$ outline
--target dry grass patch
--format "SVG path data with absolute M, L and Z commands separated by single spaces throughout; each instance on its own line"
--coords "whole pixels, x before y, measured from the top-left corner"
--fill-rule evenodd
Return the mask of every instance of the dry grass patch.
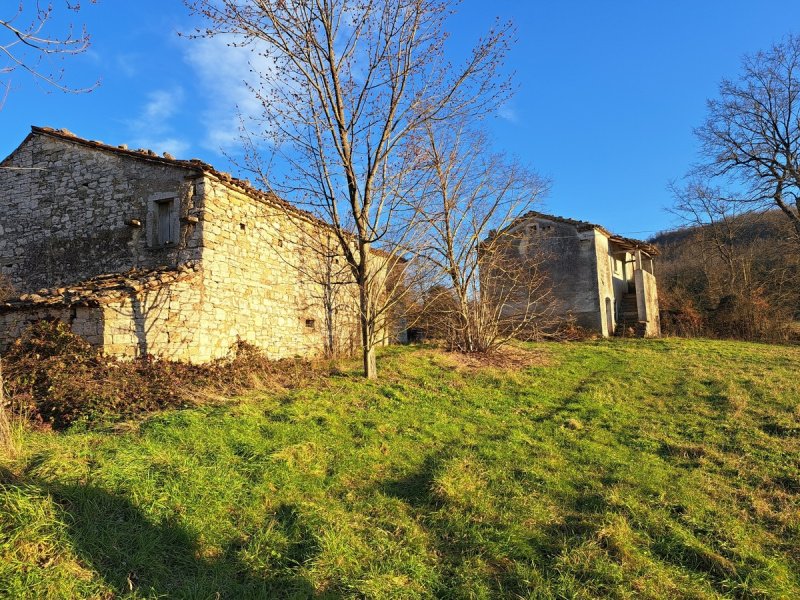
M 539 348 L 516 346 L 503 346 L 490 353 L 469 353 L 433 351 L 438 361 L 444 366 L 467 371 L 477 371 L 488 368 L 504 371 L 511 371 L 535 367 L 541 367 L 549 365 L 549 356 L 545 349 Z

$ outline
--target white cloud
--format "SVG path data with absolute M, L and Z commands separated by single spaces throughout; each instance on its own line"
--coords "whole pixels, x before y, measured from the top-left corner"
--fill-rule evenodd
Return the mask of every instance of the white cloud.
M 141 62 L 139 55 L 131 53 L 118 54 L 114 59 L 114 65 L 117 71 L 121 73 L 126 77 L 131 78 L 135 76 L 139 73 L 140 62 Z
M 507 103 L 500 107 L 498 111 L 499 117 L 505 120 L 515 124 L 519 122 L 519 116 L 517 110 L 512 106 Z
M 166 152 L 180 159 L 187 159 L 191 148 L 191 144 L 185 140 L 173 137 L 166 137 L 164 138 L 146 138 L 143 145 L 159 153 Z
M 154 150 L 158 153 L 167 152 L 179 158 L 185 157 L 191 147 L 189 143 L 174 134 L 171 119 L 178 114 L 184 102 L 185 92 L 179 85 L 172 88 L 152 91 L 147 96 L 147 100 L 138 117 L 132 120 L 128 124 L 134 136 L 132 142 L 135 146 Z
M 168 90 L 157 90 L 149 93 L 147 102 L 140 116 L 137 120 L 138 127 L 160 130 L 168 128 L 168 121 L 178 110 L 184 99 L 185 94 L 181 87 L 175 87 Z
M 193 39 L 186 44 L 185 59 L 195 72 L 203 97 L 208 101 L 201 115 L 207 128 L 202 146 L 217 153 L 227 151 L 239 145 L 241 122 L 251 123 L 262 115 L 263 108 L 255 93 L 245 83 L 246 79 L 254 80 L 254 73 L 264 73 L 274 69 L 272 61 L 254 50 L 253 46 L 232 46 L 232 42 L 240 42 L 241 38 L 217 36 L 217 37 Z

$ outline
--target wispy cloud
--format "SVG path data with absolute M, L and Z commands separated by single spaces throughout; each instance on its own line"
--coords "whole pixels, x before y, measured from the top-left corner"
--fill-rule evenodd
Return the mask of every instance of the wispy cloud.
M 255 52 L 252 46 L 233 46 L 238 41 L 235 37 L 216 37 L 195 39 L 185 45 L 185 60 L 192 67 L 202 91 L 202 96 L 209 101 L 203 111 L 202 117 L 206 125 L 206 131 L 202 146 L 217 153 L 230 150 L 239 144 L 241 123 L 250 124 L 262 114 L 264 108 L 253 90 L 244 81 L 253 78 L 253 74 L 266 72 L 273 68 L 272 62 L 261 53 Z
M 519 115 L 515 107 L 511 106 L 508 102 L 499 108 L 498 112 L 498 116 L 503 119 L 510 122 L 510 123 L 515 124 L 519 122 Z
M 179 157 L 186 155 L 191 146 L 187 141 L 174 134 L 171 119 L 178 114 L 185 99 L 185 93 L 182 87 L 176 86 L 172 88 L 152 91 L 147 96 L 147 100 L 139 115 L 128 123 L 129 127 L 134 135 L 133 144 L 159 152 L 168 152 Z
M 123 53 L 114 57 L 114 65 L 117 71 L 129 78 L 136 76 L 140 70 L 140 62 L 141 58 L 138 54 L 130 53 Z

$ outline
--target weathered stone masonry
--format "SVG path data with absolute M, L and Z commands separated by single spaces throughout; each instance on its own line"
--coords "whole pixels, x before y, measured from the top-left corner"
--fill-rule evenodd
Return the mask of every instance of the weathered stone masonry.
M 650 337 L 660 335 L 660 327 L 657 292 L 652 257 L 658 254 L 657 249 L 645 242 L 613 234 L 599 225 L 531 211 L 516 220 L 507 230 L 519 234 L 520 241 L 513 250 L 520 253 L 545 251 L 546 258 L 543 268 L 552 286 L 552 296 L 562 317 L 574 319 L 579 326 L 606 336 L 618 333 L 627 335 L 632 329 L 635 334 Z
M 272 358 L 316 354 L 322 349 L 324 316 L 317 300 L 321 295 L 318 283 L 298 268 L 300 261 L 308 261 L 303 240 L 320 237 L 325 225 L 274 196 L 269 196 L 198 161 L 181 161 L 80 139 L 66 132 L 36 128 L 2 164 L 0 171 L 0 272 L 9 278 L 21 296 L 0 306 L 0 347 L 16 337 L 25 324 L 43 318 L 59 318 L 110 354 L 130 357 L 145 354 L 201 362 L 226 355 L 238 338 L 262 347 Z M 354 293 L 340 295 L 348 300 L 339 307 L 338 341 L 343 347 L 356 341 Z

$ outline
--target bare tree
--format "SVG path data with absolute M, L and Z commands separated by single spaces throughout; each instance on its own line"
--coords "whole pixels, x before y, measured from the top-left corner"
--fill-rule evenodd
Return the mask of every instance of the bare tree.
M 299 299 L 303 312 L 321 310 L 324 324 L 323 349 L 326 357 L 332 358 L 346 353 L 352 355 L 359 344 L 353 340 L 353 330 L 360 331 L 360 311 L 353 308 L 359 305 L 359 288 L 356 284 L 351 267 L 343 253 L 338 236 L 330 224 L 307 213 L 290 211 L 281 215 L 290 223 L 297 234 L 293 240 L 291 253 L 281 245 L 266 242 L 287 267 L 299 276 L 304 285 L 304 297 Z M 421 272 L 408 268 L 408 259 L 402 255 L 415 251 L 421 244 L 420 237 L 426 233 L 414 208 L 408 207 L 393 228 L 388 228 L 381 247 L 391 247 L 392 252 L 374 247 L 370 249 L 370 270 L 367 279 L 372 309 L 370 324 L 376 346 L 398 339 L 402 326 L 407 322 L 408 296 Z M 242 136 L 245 160 L 239 166 L 253 175 L 264 189 L 270 189 L 269 175 L 265 168 L 266 162 L 251 136 L 246 133 Z M 266 210 L 261 217 L 270 221 L 275 215 Z M 355 249 L 357 241 L 355 235 L 350 235 L 350 246 Z
M 746 194 L 744 200 L 755 209 L 766 207 L 778 207 L 793 225 L 796 243 L 800 249 L 800 103 L 800 37 L 790 36 L 768 50 L 744 57 L 741 74 L 737 80 L 723 79 L 719 89 L 719 98 L 708 101 L 708 116 L 704 125 L 696 130 L 708 161 L 697 169 L 710 177 L 725 177 L 744 187 Z
M 403 199 L 413 192 L 416 171 L 407 144 L 428 123 L 473 118 L 504 99 L 509 86 L 497 76 L 508 45 L 510 25 L 502 25 L 490 31 L 460 66 L 451 64 L 445 55 L 445 22 L 457 1 L 443 0 L 185 0 L 188 6 L 205 19 L 206 28 L 197 32 L 202 36 L 229 35 L 232 43 L 246 47 L 273 66 L 255 73 L 256 80 L 247 82 L 263 104 L 264 135 L 274 143 L 275 152 L 284 160 L 286 179 L 276 190 L 303 204 L 330 222 L 345 260 L 358 287 L 364 372 L 368 378 L 376 377 L 375 347 L 385 335 L 381 331 L 388 309 L 381 300 L 395 297 L 384 290 L 387 270 L 392 272 L 411 248 L 399 220 L 414 218 L 405 212 Z M 373 246 L 380 246 L 382 254 L 372 253 Z
M 425 157 L 420 166 L 428 175 L 427 188 L 420 211 L 431 230 L 430 240 L 420 260 L 433 266 L 425 301 L 429 308 L 425 318 L 438 320 L 437 328 L 443 330 L 451 347 L 463 352 L 485 352 L 493 350 L 515 337 L 533 335 L 552 312 L 552 302 L 543 265 L 545 255 L 543 247 L 533 247 L 530 240 L 524 240 L 527 248 L 521 249 L 522 233 L 514 227 L 515 219 L 532 208 L 547 190 L 547 182 L 517 163 L 506 159 L 502 154 L 489 154 L 487 137 L 468 128 L 427 124 L 419 153 Z
M 672 211 L 683 221 L 685 229 L 674 234 L 682 241 L 664 248 L 661 281 L 666 306 L 673 300 L 671 310 L 674 315 L 680 315 L 686 306 L 693 313 L 692 305 L 705 310 L 705 330 L 710 334 L 749 339 L 781 339 L 788 335 L 790 326 L 798 307 L 797 258 L 788 246 L 793 243 L 786 239 L 791 226 L 777 209 L 763 213 L 753 213 L 750 203 L 704 180 L 694 179 L 682 187 L 671 185 L 676 202 Z
M 736 243 L 746 223 L 741 217 L 748 212 L 748 203 L 735 196 L 727 195 L 724 190 L 699 179 L 692 179 L 683 188 L 675 184 L 669 185 L 675 199 L 675 204 L 671 211 L 682 221 L 685 226 L 693 229 L 696 233 L 694 244 L 703 258 L 704 269 L 709 282 L 717 278 L 720 271 L 719 267 L 721 262 L 725 280 L 725 287 L 730 290 L 749 285 L 749 272 L 745 258 L 741 253 L 741 249 Z
M 58 34 L 49 31 L 54 14 L 54 9 L 51 3 L 44 6 L 40 2 L 20 2 L 6 14 L 0 15 L 0 107 L 2 107 L 11 89 L 12 74 L 16 71 L 22 71 L 48 86 L 66 92 L 77 93 L 90 91 L 94 86 L 83 88 L 75 88 L 63 83 L 63 70 L 55 64 L 53 60 L 84 53 L 89 48 L 90 38 L 85 29 L 76 32 L 70 24 L 66 32 Z M 80 11 L 80 3 L 65 1 L 65 9 L 73 11 Z

